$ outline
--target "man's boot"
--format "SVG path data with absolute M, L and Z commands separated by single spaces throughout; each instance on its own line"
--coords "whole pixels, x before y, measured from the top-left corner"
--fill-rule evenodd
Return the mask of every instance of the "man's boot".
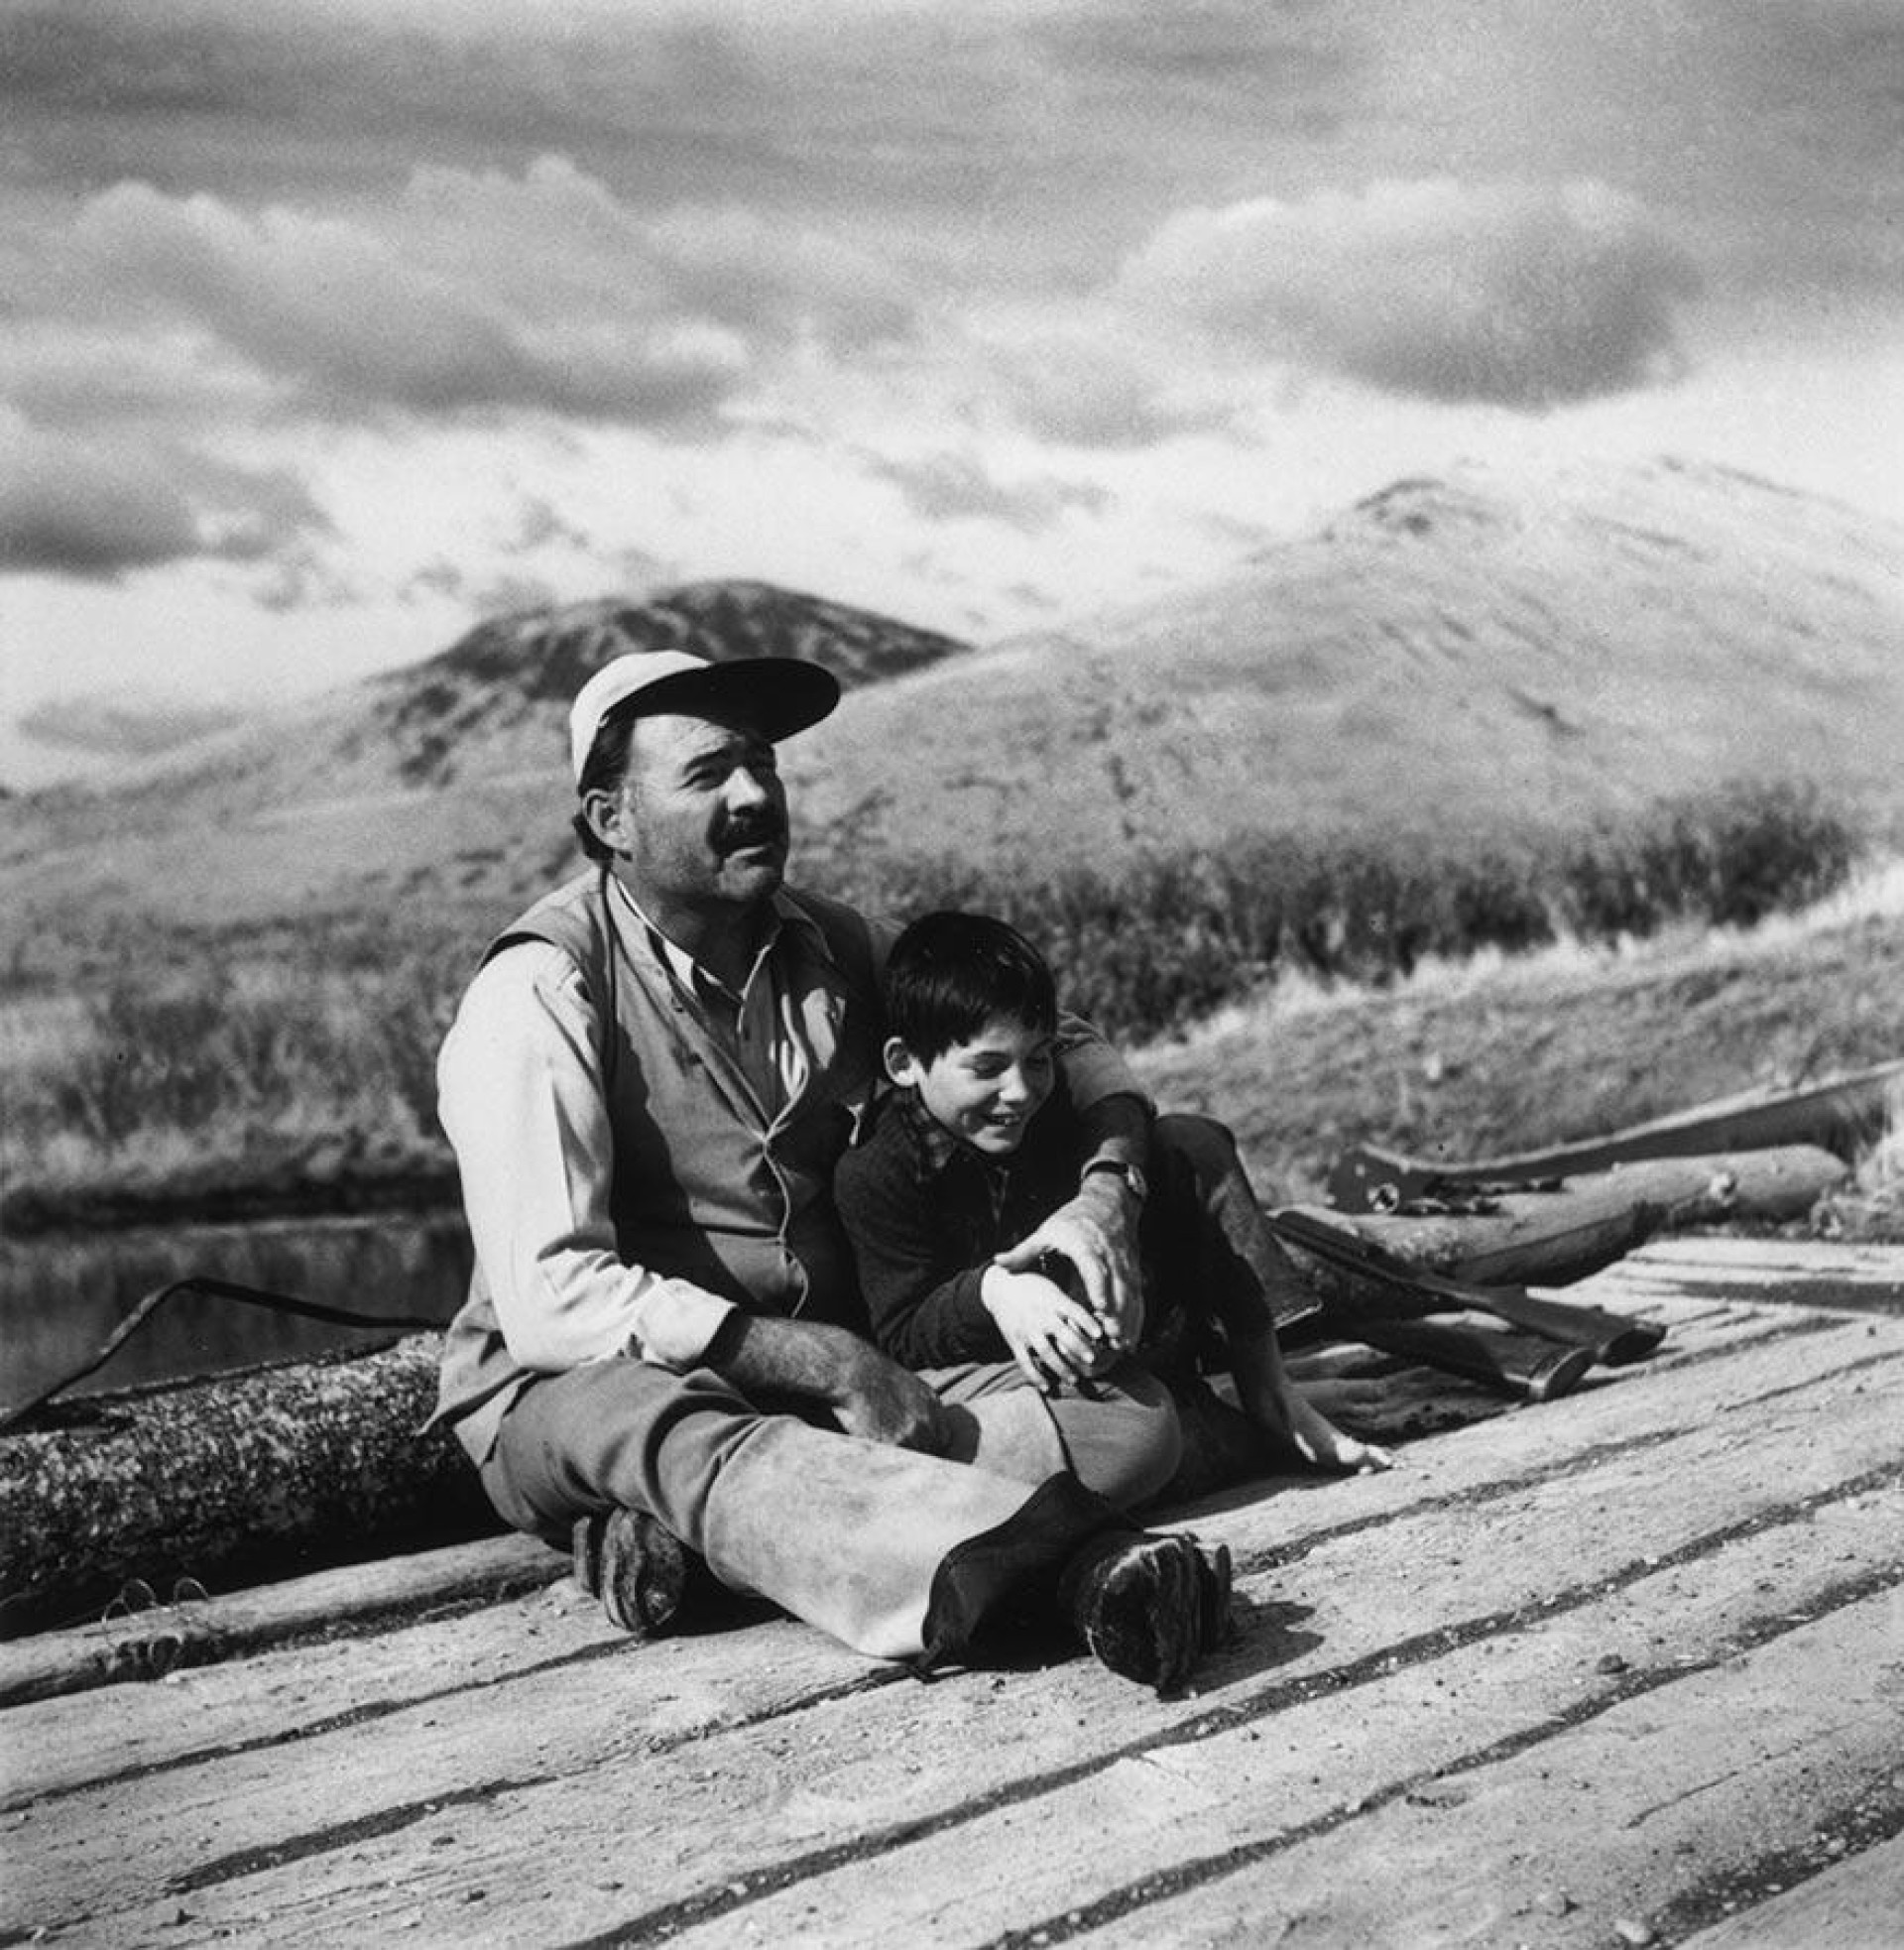
M 675 1621 L 695 1582 L 708 1576 L 699 1559 L 655 1519 L 642 1511 L 620 1508 L 577 1520 L 572 1530 L 573 1581 L 586 1593 L 599 1598 L 610 1622 L 641 1640 L 661 1634 Z
M 1154 1687 L 1160 1697 L 1182 1688 L 1202 1653 L 1217 1647 L 1228 1634 L 1233 1577 L 1232 1559 L 1227 1544 L 1208 1551 L 1184 1532 L 1100 1535 L 1073 1555 L 1059 1579 L 1058 1602 L 1090 1651 L 1112 1671 Z
M 1229 1631 L 1233 1570 L 1227 1545 L 1206 1550 L 1189 1534 L 1144 1532 L 1104 1500 L 1067 1476 L 1050 1479 L 1008 1522 L 949 1552 L 935 1574 L 919 1664 L 926 1667 L 963 1653 L 1007 1599 L 1009 1611 L 1052 1610 L 1107 1668 L 1165 1693 L 1181 1688 L 1202 1653 L 1220 1645 Z

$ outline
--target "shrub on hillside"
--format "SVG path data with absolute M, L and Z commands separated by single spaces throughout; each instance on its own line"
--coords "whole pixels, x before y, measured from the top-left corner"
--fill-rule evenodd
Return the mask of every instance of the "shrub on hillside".
M 1144 857 L 1114 877 L 1090 867 L 982 869 L 961 858 L 896 859 L 822 854 L 814 863 L 821 885 L 870 909 L 905 917 L 938 907 L 978 907 L 1004 915 L 1044 947 L 1070 1003 L 1117 1036 L 1168 1033 L 1291 969 L 1322 979 L 1378 984 L 1408 973 L 1427 957 L 1462 958 L 1483 949 L 1522 952 L 1566 934 L 1601 943 L 1648 935 L 1672 919 L 1742 925 L 1815 899 L 1844 881 L 1858 849 L 1853 827 L 1813 793 L 1785 786 L 1734 786 L 1706 796 L 1670 801 L 1588 834 L 1509 846 L 1476 841 L 1438 848 L 1416 834 L 1368 839 L 1247 834 L 1213 850 Z
M 1664 801 L 1636 820 L 1603 827 L 1571 849 L 1560 863 L 1558 905 L 1565 926 L 1584 938 L 1603 940 L 1649 934 L 1671 918 L 1693 918 L 1717 925 L 1752 925 L 1778 911 L 1799 907 L 1843 885 L 1858 852 L 1857 836 L 1848 821 L 1807 788 L 1731 785 L 1711 794 Z

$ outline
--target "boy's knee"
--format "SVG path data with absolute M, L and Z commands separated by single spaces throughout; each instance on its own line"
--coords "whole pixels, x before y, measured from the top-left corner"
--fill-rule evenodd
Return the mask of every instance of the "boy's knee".
M 1130 1508 L 1154 1495 L 1174 1477 L 1182 1457 L 1183 1435 L 1176 1405 L 1166 1386 L 1144 1367 L 1127 1360 L 1099 1382 L 1099 1400 L 1060 1396 L 1047 1403 L 1059 1431 L 1072 1472 L 1087 1486 L 1120 1507 Z
M 1233 1158 L 1236 1155 L 1235 1140 L 1228 1127 L 1216 1119 L 1200 1113 L 1175 1112 L 1159 1115 L 1152 1125 L 1152 1145 L 1194 1158 Z
M 1226 1182 L 1241 1170 L 1238 1149 L 1229 1128 L 1211 1117 L 1193 1113 L 1171 1113 L 1156 1118 L 1151 1131 L 1151 1178 L 1161 1184 L 1189 1184 L 1207 1193 Z

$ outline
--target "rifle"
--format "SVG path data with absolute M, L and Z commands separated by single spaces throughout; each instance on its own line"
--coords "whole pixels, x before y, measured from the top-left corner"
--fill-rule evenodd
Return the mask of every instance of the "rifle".
M 1265 1215 L 1273 1234 L 1340 1272 L 1387 1287 L 1416 1299 L 1438 1300 L 1450 1307 L 1488 1312 L 1518 1331 L 1587 1351 L 1589 1361 L 1620 1366 L 1653 1354 L 1664 1338 L 1665 1328 L 1591 1306 L 1540 1299 L 1518 1286 L 1477 1284 L 1420 1270 L 1344 1228 L 1333 1226 L 1298 1211 Z

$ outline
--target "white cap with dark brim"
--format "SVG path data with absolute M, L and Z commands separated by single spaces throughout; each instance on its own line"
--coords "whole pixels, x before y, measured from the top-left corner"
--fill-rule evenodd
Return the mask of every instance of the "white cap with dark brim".
M 595 670 L 577 694 L 570 711 L 571 768 L 578 786 L 605 715 L 631 697 L 642 696 L 641 713 L 741 712 L 768 739 L 777 742 L 815 724 L 831 712 L 841 695 L 837 678 L 820 664 L 793 658 L 746 658 L 715 662 L 672 649 L 622 654 Z

